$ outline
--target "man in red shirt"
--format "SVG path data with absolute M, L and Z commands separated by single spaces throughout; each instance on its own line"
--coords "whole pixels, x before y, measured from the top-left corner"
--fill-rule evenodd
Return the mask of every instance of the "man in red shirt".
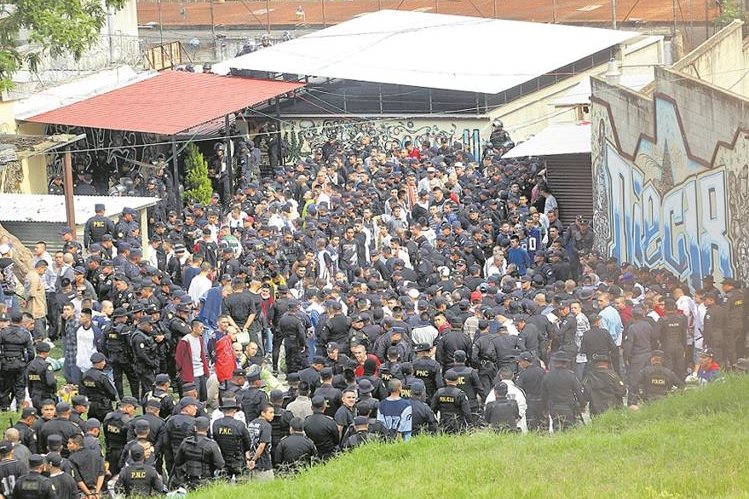
M 373 354 L 367 354 L 366 349 L 363 345 L 356 345 L 351 347 L 351 351 L 357 362 L 357 366 L 354 370 L 354 375 L 358 378 L 365 375 L 364 366 L 365 363 L 368 359 L 376 365 L 374 374 L 376 376 L 379 369 L 380 363 L 379 359 Z
M 238 332 L 237 328 L 233 326 L 229 326 L 226 334 L 217 340 L 215 344 L 215 364 L 214 366 L 217 379 L 222 389 L 226 389 L 226 382 L 231 379 L 234 371 L 238 367 L 235 354 L 233 349 L 233 345 L 236 340 Z

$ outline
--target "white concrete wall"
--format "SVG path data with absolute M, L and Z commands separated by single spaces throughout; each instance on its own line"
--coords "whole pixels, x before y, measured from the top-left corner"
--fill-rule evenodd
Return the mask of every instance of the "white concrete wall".
M 555 100 L 577 84 L 593 75 L 599 75 L 607 71 L 607 65 L 601 65 L 559 82 L 546 88 L 523 97 L 503 106 L 491 114 L 492 119 L 500 118 L 516 143 L 538 133 L 552 123 L 576 121 L 577 117 L 574 108 L 556 108 L 552 105 Z M 628 74 L 646 74 L 652 71 L 653 66 L 663 62 L 661 37 L 652 37 L 648 40 L 633 42 L 622 48 L 623 55 L 622 63 Z

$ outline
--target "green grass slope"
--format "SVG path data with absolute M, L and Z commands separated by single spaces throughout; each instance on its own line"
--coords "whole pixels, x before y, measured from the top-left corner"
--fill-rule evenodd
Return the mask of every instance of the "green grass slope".
M 292 478 L 263 483 L 213 486 L 189 495 L 198 499 L 225 499 L 229 497 L 295 498 L 306 497 L 335 498 L 414 498 L 511 497 L 515 498 L 562 497 L 749 497 L 749 470 L 746 459 L 749 452 L 749 377 L 731 379 L 669 398 L 636 411 L 616 411 L 595 419 L 591 425 L 558 435 L 499 435 L 483 432 L 457 437 L 426 437 L 392 445 L 373 444 L 356 450 L 324 465 L 311 468 Z

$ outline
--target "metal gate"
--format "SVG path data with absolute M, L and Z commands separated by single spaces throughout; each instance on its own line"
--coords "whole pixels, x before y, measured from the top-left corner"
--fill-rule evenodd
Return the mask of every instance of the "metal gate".
M 558 203 L 560 218 L 565 226 L 575 221 L 576 215 L 583 215 L 587 220 L 592 220 L 593 210 L 593 194 L 591 154 L 571 154 L 550 156 L 546 157 L 546 175 L 548 183 Z

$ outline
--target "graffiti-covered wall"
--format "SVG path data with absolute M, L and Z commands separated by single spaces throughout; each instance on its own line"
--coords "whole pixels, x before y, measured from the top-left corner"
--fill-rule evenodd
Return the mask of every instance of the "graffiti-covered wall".
M 283 125 L 283 134 L 289 146 L 290 160 L 295 160 L 310 153 L 311 148 L 321 146 L 329 137 L 335 137 L 342 143 L 352 143 L 366 134 L 371 138 L 373 144 L 384 147 L 396 140 L 402 143 L 410 139 L 415 145 L 424 140 L 436 141 L 444 137 L 453 142 L 462 142 L 467 150 L 471 152 L 476 159 L 480 159 L 482 139 L 488 140 L 489 120 L 481 118 L 473 119 L 463 119 L 397 120 L 342 118 L 287 118 Z
M 749 101 L 675 72 L 660 68 L 656 73 L 656 90 L 653 97 L 645 97 L 621 87 L 611 86 L 601 80 L 593 79 L 593 104 L 591 118 L 593 123 L 594 225 L 597 249 L 620 260 L 652 268 L 664 268 L 679 276 L 693 287 L 699 287 L 702 276 L 712 274 L 719 283 L 723 276 L 749 281 Z

